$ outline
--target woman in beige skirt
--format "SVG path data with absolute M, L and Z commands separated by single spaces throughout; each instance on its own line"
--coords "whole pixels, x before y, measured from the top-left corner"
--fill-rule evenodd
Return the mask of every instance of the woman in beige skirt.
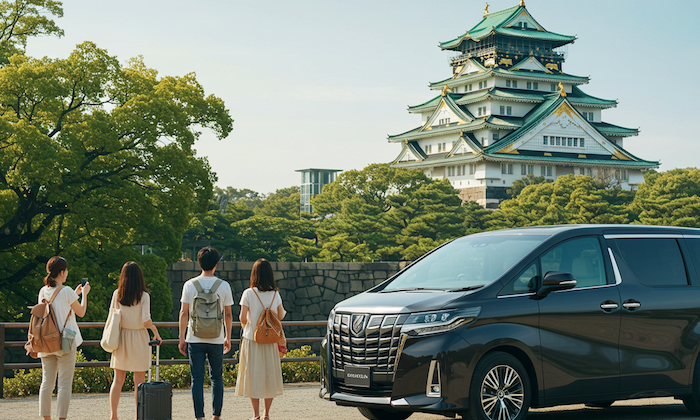
M 283 393 L 283 385 L 279 350 L 277 343 L 263 344 L 255 342 L 254 333 L 257 321 L 264 309 L 269 308 L 275 312 L 280 320 L 284 318 L 286 312 L 283 307 L 270 262 L 264 259 L 258 259 L 252 269 L 249 288 L 244 291 L 240 302 L 241 308 L 240 321 L 244 325 L 239 354 L 239 366 L 236 387 L 236 395 L 250 398 L 255 416 L 250 420 L 261 420 L 259 405 L 259 400 L 264 398 L 264 411 L 263 420 L 270 420 L 269 414 L 273 398 Z
M 136 399 L 138 385 L 145 381 L 145 373 L 150 367 L 151 351 L 148 344 L 149 340 L 148 327 L 153 333 L 155 340 L 162 341 L 157 329 L 152 323 L 150 313 L 150 297 L 147 292 L 141 268 L 138 264 L 132 261 L 125 264 L 122 269 L 117 290 L 113 294 L 111 306 L 120 309 L 121 316 L 119 340 L 118 348 L 112 353 L 110 367 L 114 369 L 114 377 L 110 392 L 110 398 L 111 420 L 117 420 L 117 411 L 121 390 L 128 370 L 134 373 L 134 392 Z

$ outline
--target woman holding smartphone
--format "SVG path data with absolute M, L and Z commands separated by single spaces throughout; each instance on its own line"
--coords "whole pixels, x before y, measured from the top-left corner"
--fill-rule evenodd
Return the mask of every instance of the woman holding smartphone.
M 114 376 L 112 385 L 110 389 L 110 400 L 111 420 L 116 420 L 121 391 L 128 370 L 134 373 L 134 394 L 137 402 L 137 391 L 139 384 L 145 381 L 145 373 L 150 367 L 151 350 L 148 345 L 149 337 L 147 329 L 151 329 L 156 340 L 161 341 L 161 338 L 155 325 L 151 322 L 150 309 L 150 296 L 147 292 L 141 268 L 136 262 L 130 261 L 125 264 L 121 271 L 118 288 L 113 294 L 110 307 L 119 308 L 121 315 L 119 342 L 119 346 L 112 354 L 110 365 L 114 370 Z
M 59 419 L 66 419 L 72 392 L 72 384 L 76 360 L 77 348 L 83 341 L 75 316 L 84 317 L 87 307 L 87 296 L 90 290 L 90 285 L 88 284 L 78 286 L 75 291 L 70 287 L 65 285 L 68 273 L 68 265 L 66 260 L 59 256 L 54 256 L 48 262 L 46 266 L 47 275 L 44 279 L 45 286 L 41 288 L 38 298 L 38 302 L 53 300 L 51 305 L 58 324 L 61 329 L 65 328 L 76 332 L 71 348 L 67 353 L 62 350 L 52 353 L 39 352 L 37 356 L 41 358 L 42 368 L 42 381 L 39 392 L 39 406 L 40 414 L 44 420 L 51 420 L 51 400 L 52 394 L 58 376 L 57 413 Z M 82 302 L 77 301 L 82 293 Z

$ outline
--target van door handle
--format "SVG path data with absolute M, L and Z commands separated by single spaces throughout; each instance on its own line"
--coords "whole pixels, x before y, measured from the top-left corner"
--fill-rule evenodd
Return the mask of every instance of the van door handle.
M 623 303 L 623 307 L 631 311 L 641 306 L 641 303 L 637 301 L 632 299 L 629 299 Z
M 601 303 L 600 308 L 607 312 L 611 312 L 619 307 L 618 303 L 611 301 L 608 300 Z

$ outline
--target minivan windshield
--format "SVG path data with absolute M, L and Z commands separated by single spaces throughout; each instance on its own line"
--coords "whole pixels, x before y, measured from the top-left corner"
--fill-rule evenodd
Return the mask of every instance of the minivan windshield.
M 424 258 L 408 267 L 380 291 L 382 292 L 424 290 L 467 290 L 479 288 L 489 284 L 500 277 L 529 252 L 549 237 L 545 235 L 473 235 L 457 239 L 436 250 Z

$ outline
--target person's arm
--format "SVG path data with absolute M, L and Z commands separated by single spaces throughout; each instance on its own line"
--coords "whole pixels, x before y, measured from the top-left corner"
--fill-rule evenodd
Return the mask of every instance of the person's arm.
M 280 304 L 277 309 L 278 314 L 278 319 L 281 321 L 286 315 L 286 310 L 284 309 L 282 304 Z
M 147 322 L 144 322 L 144 327 L 151 330 L 153 334 L 153 338 L 159 341 L 163 341 L 160 335 L 159 334 L 157 327 L 153 324 L 152 320 L 149 319 Z
M 242 305 L 241 306 L 241 312 L 239 316 L 239 319 L 242 324 L 242 327 L 246 327 L 245 326 L 248 322 L 249 310 L 248 306 Z
M 82 299 L 80 303 L 77 300 L 72 303 L 71 306 L 72 309 L 77 316 L 82 318 L 85 315 L 87 307 L 87 296 L 91 288 L 90 284 L 86 283 L 84 287 L 78 285 L 78 290 L 79 288 L 82 295 Z
M 178 347 L 180 352 L 183 356 L 187 356 L 186 351 L 187 345 L 185 341 L 186 328 L 188 324 L 189 318 L 189 304 L 182 301 L 179 317 L 179 343 Z
M 223 351 L 224 354 L 228 353 L 231 349 L 231 344 L 232 324 L 233 320 L 231 306 L 225 306 L 224 310 L 225 324 L 225 341 Z

